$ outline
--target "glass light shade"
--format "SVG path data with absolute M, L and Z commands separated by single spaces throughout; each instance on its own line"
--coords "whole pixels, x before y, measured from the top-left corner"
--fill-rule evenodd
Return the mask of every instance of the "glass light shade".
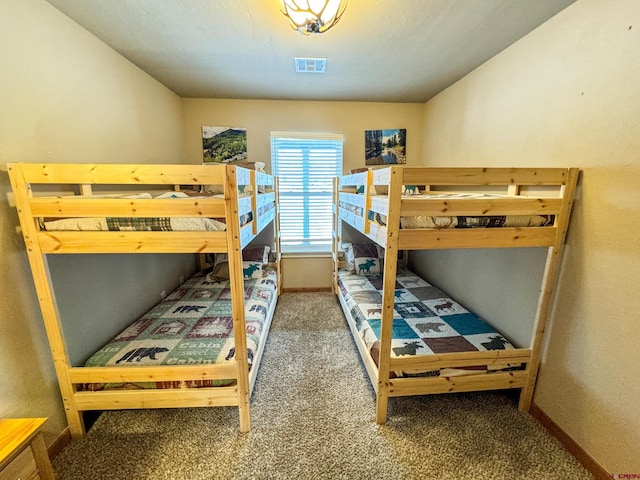
M 283 9 L 283 13 L 287 16 L 292 27 L 305 35 L 309 35 L 313 33 L 323 33 L 329 29 L 338 22 L 346 8 L 347 0 L 281 0 Z

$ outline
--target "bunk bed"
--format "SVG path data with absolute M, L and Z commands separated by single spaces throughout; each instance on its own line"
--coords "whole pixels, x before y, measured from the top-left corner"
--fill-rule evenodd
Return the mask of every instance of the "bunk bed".
M 15 202 L 72 437 L 82 437 L 85 433 L 83 411 L 93 410 L 219 406 L 238 406 L 240 431 L 249 431 L 251 425 L 249 403 L 280 288 L 280 256 L 278 226 L 277 179 L 262 172 L 226 165 L 47 164 L 13 163 L 8 168 Z M 107 356 L 102 349 L 84 365 L 72 365 L 49 271 L 48 256 L 66 254 L 104 254 L 193 253 L 204 267 L 208 259 L 225 255 L 227 275 L 209 269 L 200 271 L 124 331 L 114 333 L 117 347 Z M 243 256 L 256 238 L 263 239 L 265 233 L 271 244 L 271 262 L 261 275 L 253 274 L 257 267 L 248 265 Z M 210 355 L 191 361 L 175 356 L 169 344 L 189 349 L 189 339 L 212 340 L 219 347 L 213 354 L 211 344 L 193 355 Z M 153 329 L 156 340 L 180 329 L 187 334 L 162 343 L 161 347 L 136 342 L 139 333 Z M 216 318 L 216 301 L 226 297 L 223 317 Z
M 393 166 L 337 177 L 334 190 L 333 288 L 338 297 L 376 395 L 376 422 L 386 423 L 389 397 L 486 390 L 520 389 L 518 409 L 529 411 L 539 365 L 545 327 L 549 314 L 579 171 L 573 168 L 441 168 Z M 406 260 L 412 250 L 514 247 L 547 247 L 547 257 L 530 344 L 527 348 L 517 348 L 502 334 L 434 286 L 409 271 Z M 345 242 L 342 231 L 355 232 L 357 242 Z

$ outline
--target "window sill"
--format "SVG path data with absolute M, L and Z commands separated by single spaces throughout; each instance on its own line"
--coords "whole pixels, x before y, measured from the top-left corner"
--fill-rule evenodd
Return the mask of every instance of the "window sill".
M 293 258 L 332 258 L 332 252 L 282 252 L 282 259 Z

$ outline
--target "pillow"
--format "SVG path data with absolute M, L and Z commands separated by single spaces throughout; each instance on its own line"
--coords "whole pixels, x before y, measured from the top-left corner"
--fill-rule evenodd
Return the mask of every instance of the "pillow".
M 215 281 L 218 279 L 224 279 L 228 280 L 230 278 L 229 271 L 229 267 L 228 262 L 220 262 L 214 266 L 209 274 L 207 274 L 207 281 Z
M 243 261 L 243 277 L 245 280 L 248 279 L 263 278 L 263 270 L 264 264 L 261 262 L 247 261 Z
M 414 185 L 402 185 L 402 190 L 401 194 L 404 195 L 420 195 L 420 192 L 418 186 Z
M 345 254 L 345 258 L 347 265 L 347 270 L 351 273 L 355 273 L 355 262 L 353 252 L 353 245 L 348 242 L 343 242 L 341 247 Z
M 215 254 L 214 264 L 210 276 L 228 279 L 230 278 L 228 259 L 228 254 Z M 257 261 L 243 261 L 243 279 L 262 278 L 263 274 L 264 264 L 262 258 Z
M 402 185 L 401 190 L 401 195 L 420 195 L 420 191 L 417 185 Z M 388 185 L 376 185 L 374 186 L 376 194 L 381 195 L 388 195 Z
M 213 263 L 214 269 L 218 264 L 223 263 L 227 263 L 228 261 L 228 255 L 225 253 L 219 253 L 215 254 L 214 255 L 214 259 Z
M 353 260 L 355 273 L 359 275 L 378 274 L 382 274 L 383 272 L 384 249 L 376 244 L 372 243 L 363 243 L 361 244 L 352 244 Z
M 226 164 L 229 165 L 241 167 L 246 169 L 255 170 L 256 166 L 255 162 L 252 162 L 244 160 L 239 160 L 235 161 L 231 161 Z
M 269 258 L 270 246 L 259 246 L 257 247 L 247 248 L 243 250 L 242 255 L 244 261 L 248 261 L 259 262 L 265 264 L 269 262 Z
M 203 185 L 201 188 L 201 193 L 216 194 L 223 194 L 224 192 L 224 185 Z

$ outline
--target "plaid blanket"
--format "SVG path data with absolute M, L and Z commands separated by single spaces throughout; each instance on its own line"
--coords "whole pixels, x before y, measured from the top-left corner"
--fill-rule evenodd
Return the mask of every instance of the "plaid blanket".
M 170 218 L 106 218 L 107 227 L 109 231 L 172 231 Z

